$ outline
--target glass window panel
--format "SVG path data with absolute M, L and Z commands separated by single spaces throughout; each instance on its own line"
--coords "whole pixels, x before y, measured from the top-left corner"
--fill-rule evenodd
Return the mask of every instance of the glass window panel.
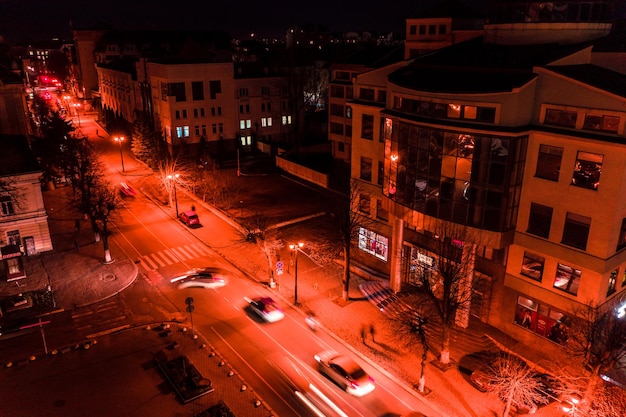
M 579 287 L 581 275 L 581 271 L 570 266 L 563 264 L 559 263 L 557 267 L 556 278 L 555 276 L 554 287 L 560 290 L 564 291 L 573 295 L 577 295 Z

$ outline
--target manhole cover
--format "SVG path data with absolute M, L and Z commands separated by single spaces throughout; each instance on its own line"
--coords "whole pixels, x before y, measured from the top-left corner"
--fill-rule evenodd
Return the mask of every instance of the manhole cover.
M 102 275 L 101 281 L 108 282 L 114 281 L 116 280 L 116 276 L 114 274 L 111 273 Z

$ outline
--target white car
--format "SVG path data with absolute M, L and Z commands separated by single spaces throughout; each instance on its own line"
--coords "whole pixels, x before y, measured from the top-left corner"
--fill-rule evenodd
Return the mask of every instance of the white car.
M 361 367 L 357 362 L 350 358 L 331 350 L 327 350 L 317 354 L 314 357 L 318 364 L 318 370 L 338 385 L 348 393 L 355 396 L 362 396 L 371 392 L 375 389 L 374 380 Z
M 196 268 L 198 269 L 193 269 L 180 276 L 171 279 L 171 283 L 177 285 L 178 289 L 187 288 L 217 288 L 225 286 L 227 282 L 227 272 L 217 268 Z
M 258 316 L 267 322 L 276 322 L 282 320 L 284 317 L 284 312 L 271 297 L 261 297 L 253 299 L 245 298 L 248 303 L 251 310 Z

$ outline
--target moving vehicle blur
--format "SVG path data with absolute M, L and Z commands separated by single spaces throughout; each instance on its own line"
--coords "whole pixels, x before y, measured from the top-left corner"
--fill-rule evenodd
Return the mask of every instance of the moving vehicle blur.
M 217 288 L 225 286 L 228 280 L 228 272 L 219 268 L 212 268 L 209 267 L 205 268 L 196 268 L 188 271 L 184 274 L 173 278 L 169 281 L 180 289 L 187 288 Z
M 357 362 L 350 358 L 331 350 L 327 350 L 316 354 L 314 357 L 318 364 L 318 368 L 319 372 L 326 376 L 348 393 L 357 396 L 362 396 L 372 392 L 375 388 L 374 381 L 361 367 Z
M 284 317 L 284 312 L 271 297 L 259 297 L 253 299 L 245 298 L 249 305 L 250 310 L 259 317 L 263 320 L 267 322 L 276 322 L 282 320 Z

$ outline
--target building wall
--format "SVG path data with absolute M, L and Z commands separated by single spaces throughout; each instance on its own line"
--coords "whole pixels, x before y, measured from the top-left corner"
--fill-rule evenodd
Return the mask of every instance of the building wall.
M 29 135 L 29 124 L 27 116 L 28 115 L 25 99 L 24 86 L 21 84 L 3 84 L 0 80 L 0 134 L 4 134 Z
M 39 178 L 41 173 L 38 172 L 34 173 L 13 176 L 8 179 L 13 185 L 15 192 L 12 192 L 14 213 L 9 215 L 3 215 L 0 210 L 0 246 L 4 246 L 8 243 L 7 236 L 7 232 L 14 231 L 19 231 L 21 244 L 24 245 L 24 239 L 30 237 L 34 237 L 35 247 L 37 252 L 43 252 L 52 250 L 53 248 L 47 221 L 47 214 L 43 202 L 43 198 L 41 190 L 41 184 Z M 24 246 L 21 251 L 25 252 Z

